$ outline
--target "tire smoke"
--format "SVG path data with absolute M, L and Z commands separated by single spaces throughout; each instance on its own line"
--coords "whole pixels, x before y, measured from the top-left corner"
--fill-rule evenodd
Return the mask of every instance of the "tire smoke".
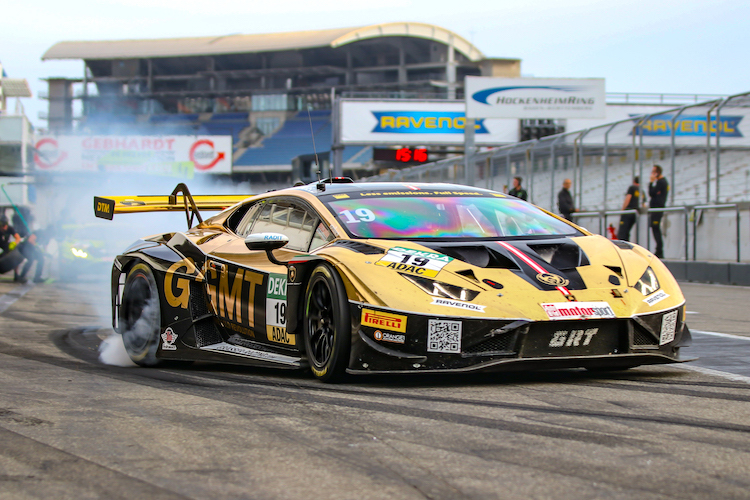
M 130 358 L 127 353 L 124 346 L 121 335 L 117 334 L 112 334 L 101 342 L 99 349 L 99 360 L 104 364 L 123 367 L 132 367 L 137 366 Z

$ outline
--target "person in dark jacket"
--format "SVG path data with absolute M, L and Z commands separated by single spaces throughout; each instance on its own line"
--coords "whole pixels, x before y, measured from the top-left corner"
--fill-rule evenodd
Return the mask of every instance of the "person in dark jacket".
M 651 173 L 649 186 L 650 208 L 661 208 L 665 207 L 669 189 L 668 182 L 664 176 L 662 167 L 658 165 L 654 165 Z M 663 217 L 663 212 L 656 212 L 650 214 L 649 220 L 656 245 L 655 256 L 659 258 L 663 258 L 663 241 L 661 229 L 661 221 Z
M 526 190 L 521 186 L 522 181 L 522 177 L 518 176 L 513 178 L 513 188 L 507 193 L 510 195 L 521 199 L 528 202 L 528 194 Z
M 8 218 L 4 215 L 0 215 L 0 248 L 4 254 L 5 253 L 9 252 L 12 243 L 17 244 L 21 242 L 21 237 L 13 226 L 10 226 Z
M 575 208 L 572 196 L 569 190 L 570 190 L 573 182 L 569 179 L 564 179 L 562 187 L 558 194 L 558 207 L 559 211 L 565 219 L 572 221 L 571 214 L 577 211 Z
M 633 178 L 633 183 L 628 189 L 626 193 L 622 208 L 622 210 L 638 210 L 640 199 L 640 192 L 639 177 L 637 176 Z M 637 214 L 623 214 L 620 219 L 619 228 L 617 234 L 617 238 L 620 240 L 629 241 L 631 228 L 635 225 Z

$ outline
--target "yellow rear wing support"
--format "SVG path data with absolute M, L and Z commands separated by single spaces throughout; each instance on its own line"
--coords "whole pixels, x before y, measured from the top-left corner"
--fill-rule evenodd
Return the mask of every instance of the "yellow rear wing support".
M 219 211 L 227 208 L 248 198 L 251 195 L 204 195 L 192 196 L 184 183 L 179 183 L 171 194 L 166 196 L 157 195 L 102 197 L 94 197 L 94 212 L 96 217 L 111 220 L 118 213 L 129 213 L 175 211 L 185 211 L 188 227 L 191 228 L 195 219 L 200 223 L 204 221 L 199 210 Z

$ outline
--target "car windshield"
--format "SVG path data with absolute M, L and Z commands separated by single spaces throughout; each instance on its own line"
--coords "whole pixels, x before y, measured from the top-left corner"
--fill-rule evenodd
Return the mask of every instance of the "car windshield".
M 352 237 L 387 239 L 431 239 L 520 237 L 525 236 L 568 236 L 581 234 L 574 227 L 551 216 L 534 206 L 513 198 L 490 196 L 431 196 L 413 197 L 362 197 L 333 200 L 328 203 L 331 210 Z

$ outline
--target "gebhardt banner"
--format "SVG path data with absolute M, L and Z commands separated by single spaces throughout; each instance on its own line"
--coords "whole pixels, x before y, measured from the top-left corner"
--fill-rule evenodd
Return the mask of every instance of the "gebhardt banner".
M 341 99 L 341 143 L 346 144 L 369 144 L 424 145 L 437 144 L 462 145 L 464 141 L 465 112 L 463 102 L 432 101 L 376 100 L 353 100 Z M 515 142 L 519 139 L 518 120 L 479 119 L 475 125 L 475 143 L 479 145 L 492 145 Z
M 606 96 L 604 79 L 553 79 L 531 78 L 501 78 L 466 76 L 465 81 L 466 116 L 470 118 L 560 119 L 573 118 L 604 118 L 606 114 Z
M 37 170 L 55 172 L 78 172 L 82 171 L 103 172 L 149 173 L 154 175 L 183 176 L 192 177 L 193 173 L 228 174 L 232 169 L 232 136 L 43 136 L 36 142 L 34 159 Z

